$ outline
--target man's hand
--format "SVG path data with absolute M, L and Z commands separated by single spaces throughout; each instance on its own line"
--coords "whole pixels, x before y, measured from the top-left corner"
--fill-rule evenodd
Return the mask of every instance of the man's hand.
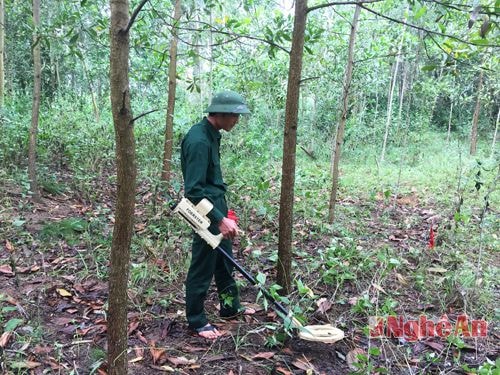
M 237 224 L 234 220 L 224 217 L 219 224 L 219 229 L 223 236 L 227 239 L 233 240 L 233 239 L 238 233 L 239 229 Z

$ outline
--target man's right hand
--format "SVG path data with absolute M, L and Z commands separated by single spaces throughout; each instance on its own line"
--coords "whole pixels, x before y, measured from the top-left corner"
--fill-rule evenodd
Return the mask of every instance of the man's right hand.
M 233 220 L 226 217 L 224 217 L 219 224 L 219 229 L 222 234 L 224 238 L 228 239 L 233 240 L 234 238 L 238 233 L 239 229 L 237 223 Z

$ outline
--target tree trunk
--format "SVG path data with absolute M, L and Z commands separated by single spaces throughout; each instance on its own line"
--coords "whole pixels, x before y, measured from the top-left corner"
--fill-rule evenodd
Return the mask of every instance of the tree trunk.
M 402 120 L 402 115 L 404 99 L 406 91 L 407 79 L 407 74 L 408 68 L 406 68 L 403 64 L 402 69 L 402 76 L 399 97 L 399 101 L 398 118 L 396 126 L 396 139 L 400 139 L 400 131 Z
M 388 104 L 386 125 L 380 161 L 383 162 L 385 158 L 386 149 L 388 138 L 392 117 L 392 109 L 394 93 L 399 67 L 401 61 L 401 57 L 404 40 L 405 36 L 405 32 L 406 26 L 403 26 L 403 29 L 400 42 L 398 48 L 396 62 L 393 75 L 390 86 L 390 92 L 388 100 Z M 403 20 L 406 21 L 406 18 Z
M 495 153 L 495 149 L 497 136 L 498 126 L 500 115 L 500 108 L 497 114 L 495 126 L 495 130 L 493 136 L 491 151 L 491 157 L 493 157 Z
M 40 23 L 40 0 L 33 0 L 32 6 L 34 31 L 33 36 L 33 48 L 34 74 L 33 89 L 31 126 L 29 134 L 28 165 L 28 175 L 32 196 L 35 201 L 40 200 L 40 195 L 38 189 L 36 164 L 37 152 L 36 153 L 39 117 L 41 86 L 41 45 L 39 29 Z
M 91 97 L 92 104 L 93 108 L 94 117 L 97 123 L 100 121 L 100 115 L 93 86 L 88 70 L 85 60 L 84 56 L 82 56 L 81 61 L 85 77 L 86 77 L 89 90 Z
M 4 51 L 5 29 L 5 17 L 4 13 L 5 11 L 5 7 L 4 0 L 0 0 L 0 107 L 4 106 L 4 97 L 5 95 L 4 90 L 5 86 L 4 79 L 5 75 L 4 60 Z
M 173 126 L 175 107 L 176 85 L 177 63 L 177 51 L 178 33 L 177 24 L 181 16 L 181 0 L 175 0 L 174 17 L 174 26 L 172 29 L 172 36 L 170 48 L 170 57 L 168 81 L 168 95 L 167 104 L 166 123 L 165 134 L 164 151 L 163 166 L 161 178 L 167 185 L 170 181 L 171 167 L 171 163 L 173 151 Z
M 452 98 L 450 109 L 449 120 L 447 132 L 447 145 L 449 145 L 450 140 L 451 136 L 451 132 L 452 118 L 454 104 Z
M 117 194 L 115 216 L 110 260 L 109 287 L 108 336 L 108 375 L 127 375 L 127 305 L 128 301 L 127 290 L 129 271 L 130 247 L 133 230 L 133 221 L 135 202 L 136 172 L 135 142 L 133 128 L 133 120 L 130 102 L 129 79 L 129 33 L 126 29 L 129 21 L 129 5 L 128 0 L 110 0 L 111 19 L 110 28 L 110 80 L 111 102 L 116 145 L 117 185 Z
M 279 237 L 277 271 L 277 283 L 283 288 L 282 292 L 288 294 L 291 289 L 291 265 L 292 251 L 291 251 L 292 239 L 294 191 L 296 156 L 297 128 L 298 118 L 298 109 L 304 42 L 304 38 L 307 15 L 307 0 L 297 0 L 295 4 L 295 15 L 289 66 L 287 93 L 285 114 L 285 123 L 283 149 L 283 156 L 281 190 L 279 218 Z
M 477 147 L 477 135 L 478 137 L 477 131 L 481 105 L 481 94 L 483 82 L 483 69 L 481 69 L 479 79 L 477 90 L 477 95 L 476 104 L 473 116 L 473 120 L 472 124 L 470 140 L 470 155 L 475 155 Z
M 339 174 L 339 163 L 341 155 L 341 149 L 343 142 L 346 121 L 348 113 L 349 98 L 349 94 L 352 78 L 354 54 L 354 48 L 359 16 L 361 9 L 359 5 L 356 5 L 351 28 L 348 51 L 348 59 L 344 78 L 343 97 L 342 112 L 340 118 L 340 122 L 337 131 L 335 148 L 333 160 L 332 190 L 331 190 L 329 206 L 329 214 L 328 219 L 330 223 L 334 223 L 335 213 L 335 207 L 338 188 Z

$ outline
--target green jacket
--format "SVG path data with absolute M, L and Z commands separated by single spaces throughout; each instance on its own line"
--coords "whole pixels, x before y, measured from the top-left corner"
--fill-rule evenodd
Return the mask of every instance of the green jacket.
M 224 199 L 224 196 L 227 189 L 222 177 L 220 162 L 220 144 L 221 134 L 209 122 L 205 116 L 200 123 L 193 125 L 183 139 L 181 145 L 181 165 L 184 181 L 185 197 L 195 204 L 204 198 L 208 198 L 215 206 L 208 214 L 209 219 L 214 223 L 219 223 L 225 216 L 217 206 L 217 202 Z

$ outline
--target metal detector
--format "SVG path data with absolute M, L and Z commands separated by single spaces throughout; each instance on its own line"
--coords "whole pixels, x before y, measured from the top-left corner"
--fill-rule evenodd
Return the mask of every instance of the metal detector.
M 237 263 L 235 259 L 222 248 L 219 245 L 223 238 L 222 234 L 214 235 L 208 229 L 210 225 L 210 219 L 205 215 L 213 209 L 212 203 L 207 199 L 201 200 L 196 206 L 186 198 L 182 198 L 180 202 L 173 208 L 173 212 L 178 214 L 188 222 L 196 233 L 202 238 L 214 249 L 218 251 L 248 280 L 252 285 L 257 286 L 268 301 L 272 302 L 275 310 L 281 317 L 290 319 L 292 328 L 298 329 L 298 336 L 302 339 L 312 341 L 327 343 L 333 343 L 344 338 L 343 331 L 329 324 L 321 325 L 311 325 L 303 326 L 293 315 L 291 311 L 289 311 L 282 305 L 251 275 Z

